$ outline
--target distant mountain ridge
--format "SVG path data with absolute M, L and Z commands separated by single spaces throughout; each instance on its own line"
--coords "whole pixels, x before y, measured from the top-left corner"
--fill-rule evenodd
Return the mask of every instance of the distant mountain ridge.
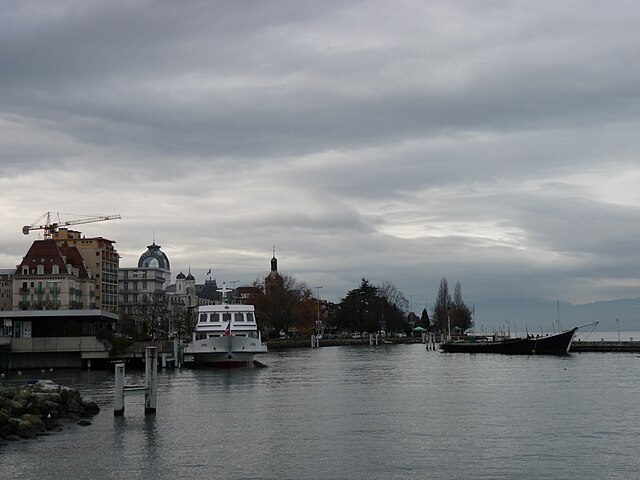
M 506 327 L 508 320 L 511 330 L 523 331 L 527 329 L 531 331 L 539 331 L 541 327 L 545 331 L 553 331 L 553 328 L 558 329 L 558 323 L 554 323 L 558 317 L 558 305 L 560 323 L 564 329 L 574 326 L 596 321 L 600 322 L 597 330 L 604 331 L 616 331 L 618 327 L 618 318 L 620 331 L 640 331 L 640 298 L 635 298 L 579 304 L 572 304 L 568 302 L 540 299 L 486 299 L 466 303 L 474 306 L 476 331 L 480 331 L 483 325 L 487 328 Z

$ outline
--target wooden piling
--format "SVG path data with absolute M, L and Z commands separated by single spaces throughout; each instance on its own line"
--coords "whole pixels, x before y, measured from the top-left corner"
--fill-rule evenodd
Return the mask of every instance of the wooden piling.
M 150 414 L 156 414 L 156 401 L 157 379 L 157 373 L 158 369 L 157 360 L 157 346 L 151 346 L 146 348 L 145 377 L 146 390 L 145 393 L 145 415 Z

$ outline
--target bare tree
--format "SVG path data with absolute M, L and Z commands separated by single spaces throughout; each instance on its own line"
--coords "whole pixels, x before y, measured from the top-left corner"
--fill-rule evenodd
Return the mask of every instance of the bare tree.
M 402 292 L 398 290 L 396 286 L 392 282 L 384 281 L 378 288 L 378 295 L 391 305 L 395 305 L 399 309 L 403 311 L 407 311 L 409 307 L 409 303 L 407 299 Z
M 154 292 L 149 294 L 145 294 L 141 303 L 134 306 L 132 316 L 136 323 L 142 326 L 143 332 L 147 335 L 153 337 L 166 337 L 169 330 L 170 311 L 168 297 L 162 292 Z

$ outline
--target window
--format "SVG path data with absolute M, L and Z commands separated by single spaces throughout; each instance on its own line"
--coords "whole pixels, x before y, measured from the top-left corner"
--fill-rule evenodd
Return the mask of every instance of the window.
M 207 314 L 205 313 L 201 313 L 199 317 L 199 321 L 202 322 L 206 322 L 207 320 Z
M 248 312 L 247 315 L 247 321 L 252 322 L 254 322 L 255 321 L 253 312 Z
M 231 320 L 231 313 L 226 312 L 222 314 L 223 323 L 224 322 L 230 322 Z
M 56 275 L 59 274 L 59 266 L 57 265 L 53 265 L 52 268 L 52 274 Z
M 44 274 L 44 265 L 39 264 L 38 266 L 37 264 L 37 274 L 40 275 Z
M 234 321 L 237 322 L 242 322 L 244 321 L 244 317 L 242 313 L 236 312 L 234 315 Z
M 22 270 L 22 274 L 24 275 L 28 275 L 29 273 L 29 268 L 27 267 L 23 267 Z

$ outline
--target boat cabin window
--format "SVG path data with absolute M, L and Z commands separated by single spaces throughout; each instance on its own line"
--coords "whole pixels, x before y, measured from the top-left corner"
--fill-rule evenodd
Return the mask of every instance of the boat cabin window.
M 207 338 L 206 334 L 196 334 L 196 340 L 202 340 Z
M 254 322 L 255 321 L 253 312 L 249 312 L 245 315 L 247 315 L 247 321 L 252 322 Z
M 234 315 L 234 321 L 237 322 L 242 322 L 244 321 L 244 317 L 242 313 L 238 312 L 237 311 Z
M 226 312 L 222 314 L 223 320 L 223 322 L 230 322 L 231 320 L 231 313 Z
M 201 313 L 199 316 L 199 321 L 202 322 L 206 322 L 207 320 L 207 314 L 205 313 Z
M 219 320 L 219 318 L 218 313 L 212 313 L 211 312 L 209 321 L 212 322 L 218 322 Z

